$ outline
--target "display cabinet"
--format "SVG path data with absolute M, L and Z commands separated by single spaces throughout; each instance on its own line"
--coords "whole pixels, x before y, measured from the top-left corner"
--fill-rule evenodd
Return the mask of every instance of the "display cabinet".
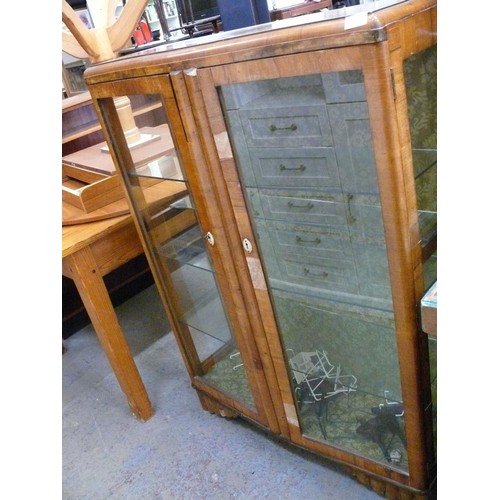
M 423 294 L 436 279 L 437 243 L 436 183 L 437 173 L 436 100 L 437 61 L 436 4 L 432 0 L 376 2 L 218 34 L 190 43 L 176 44 L 88 69 L 85 76 L 124 186 L 171 326 L 203 408 L 226 417 L 241 416 L 281 438 L 346 466 L 362 482 L 390 498 L 431 497 L 436 483 L 436 356 L 420 326 L 419 307 Z M 127 142 L 114 101 L 117 97 L 145 95 L 161 104 L 141 126 L 145 136 L 138 142 Z M 188 229 L 173 236 L 165 221 L 179 219 Z M 189 195 L 172 198 L 172 183 L 182 183 Z M 146 158 L 140 149 L 151 148 L 162 153 Z

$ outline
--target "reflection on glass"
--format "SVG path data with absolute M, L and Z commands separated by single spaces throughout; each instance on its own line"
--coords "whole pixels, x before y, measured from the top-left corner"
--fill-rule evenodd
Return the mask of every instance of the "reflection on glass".
M 286 356 L 302 432 L 306 436 L 404 470 L 408 467 L 400 377 L 385 242 L 363 75 L 360 70 L 227 85 L 220 88 L 220 96 L 241 182 L 254 228 Z M 218 143 L 219 152 L 225 148 Z
M 152 252 L 157 256 L 158 270 L 175 314 L 180 335 L 196 372 L 209 384 L 253 409 L 254 405 L 244 368 L 234 361 L 240 354 L 232 333 L 218 287 L 216 274 L 198 220 L 196 207 L 191 197 L 172 131 L 169 126 L 161 99 L 154 95 L 135 95 L 129 97 L 134 116 L 134 125 L 128 141 L 133 167 L 127 173 L 127 180 L 137 212 L 142 216 L 141 222 Z M 231 377 L 228 383 L 228 372 Z

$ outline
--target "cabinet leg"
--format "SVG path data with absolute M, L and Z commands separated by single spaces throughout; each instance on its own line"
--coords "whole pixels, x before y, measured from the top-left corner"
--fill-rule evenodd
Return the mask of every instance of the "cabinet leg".
M 197 391 L 198 396 L 202 407 L 205 411 L 216 414 L 225 418 L 237 418 L 238 414 L 232 410 L 222 405 L 221 404 L 200 391 Z

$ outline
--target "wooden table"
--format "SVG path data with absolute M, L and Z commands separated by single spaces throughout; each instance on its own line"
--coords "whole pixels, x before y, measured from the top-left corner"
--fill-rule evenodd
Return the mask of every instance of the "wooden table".
M 63 275 L 73 280 L 101 344 L 134 415 L 144 421 L 152 417 L 153 409 L 117 318 L 103 278 L 109 273 L 143 253 L 143 248 L 121 186 L 112 180 L 118 179 L 115 175 L 115 168 L 111 155 L 100 150 L 107 144 L 102 142 L 63 157 L 62 248 L 62 263 Z M 73 176 L 88 181 L 88 174 L 94 172 L 109 176 L 104 180 L 91 183 L 84 188 L 95 188 L 106 182 L 107 189 L 97 194 L 110 203 L 87 212 L 76 203 L 69 203 L 64 191 L 64 168 L 74 169 Z M 171 203 L 188 194 L 184 183 L 150 177 L 142 179 L 143 196 L 150 209 L 157 207 L 165 208 Z M 140 165 L 174 150 L 173 142 L 168 126 L 164 124 L 156 127 L 142 127 L 140 132 L 153 136 L 147 147 L 137 148 L 131 152 L 133 160 Z M 165 222 L 170 238 L 185 229 L 187 224 L 193 224 L 189 217 L 174 217 Z M 110 190 L 113 185 L 113 197 Z
M 92 323 L 104 351 L 113 369 L 120 386 L 124 393 L 133 414 L 141 420 L 146 421 L 153 415 L 154 411 L 120 325 L 103 279 L 105 275 L 142 253 L 143 249 L 133 222 L 131 214 L 129 214 L 96 222 L 66 226 L 62 227 L 62 263 L 63 275 L 73 280 Z
M 144 421 L 153 416 L 153 409 L 117 318 L 103 278 L 107 274 L 144 252 L 143 248 L 130 213 L 102 220 L 62 226 L 62 263 L 63 275 L 73 280 L 110 364 L 135 416 Z M 144 189 L 144 196 L 151 208 L 157 205 L 165 206 L 186 195 L 187 191 L 183 183 L 150 179 L 149 186 Z M 179 216 L 168 220 L 170 238 L 193 224 L 192 218 Z M 76 208 L 62 201 L 62 214 L 72 213 Z

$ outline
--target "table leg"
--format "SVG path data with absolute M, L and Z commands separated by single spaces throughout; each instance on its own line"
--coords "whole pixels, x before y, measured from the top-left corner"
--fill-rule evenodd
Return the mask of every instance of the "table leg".
M 147 393 L 119 323 L 103 279 L 100 273 L 91 249 L 87 247 L 67 257 L 62 261 L 67 275 L 73 279 L 88 314 L 105 353 L 113 369 L 121 388 L 125 394 L 132 412 L 135 416 L 144 421 L 149 419 L 154 413 Z

